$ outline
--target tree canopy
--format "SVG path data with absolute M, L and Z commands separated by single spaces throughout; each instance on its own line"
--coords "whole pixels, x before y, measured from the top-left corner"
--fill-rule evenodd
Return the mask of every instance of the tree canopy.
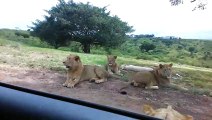
M 203 10 L 206 9 L 207 4 L 207 0 L 190 0 L 190 3 L 196 3 L 196 5 L 193 9 L 192 11 L 196 10 L 197 9 Z M 169 0 L 171 4 L 171 5 L 175 6 L 181 4 L 183 4 L 183 0 Z
M 153 50 L 157 47 L 152 43 L 144 41 L 139 47 L 141 51 L 143 51 L 147 52 L 151 50 Z
M 59 0 L 58 4 L 47 11 L 46 11 L 49 15 L 45 16 L 45 20 L 41 21 L 37 20 L 37 21 L 33 23 L 32 32 L 35 35 L 40 37 L 41 39 L 46 41 L 52 45 L 56 48 L 67 45 L 71 41 L 75 41 L 80 42 L 85 53 L 90 53 L 90 45 L 98 45 L 106 47 L 115 47 L 123 43 L 127 37 L 127 33 L 133 32 L 132 26 L 130 26 L 125 22 L 121 21 L 117 16 L 110 16 L 110 12 L 107 12 L 106 7 L 100 8 L 89 4 L 77 3 L 73 2 L 73 0 L 66 2 L 63 0 Z

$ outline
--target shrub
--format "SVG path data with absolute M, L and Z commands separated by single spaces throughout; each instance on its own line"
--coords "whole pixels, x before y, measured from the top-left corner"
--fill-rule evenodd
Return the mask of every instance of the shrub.
M 15 35 L 24 37 L 25 38 L 29 38 L 30 36 L 30 34 L 26 32 L 22 32 L 19 31 L 15 32 Z

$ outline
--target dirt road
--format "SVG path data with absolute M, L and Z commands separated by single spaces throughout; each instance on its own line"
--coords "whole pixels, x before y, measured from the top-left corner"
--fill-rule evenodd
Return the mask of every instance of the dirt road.
M 78 85 L 72 89 L 63 87 L 62 84 L 65 80 L 65 73 L 61 73 L 53 71 L 47 70 L 36 69 L 22 68 L 7 66 L 0 66 L 0 82 L 8 83 L 10 84 L 28 88 L 60 95 L 84 100 L 91 102 L 119 108 L 135 112 L 142 113 L 142 104 L 152 104 L 155 108 L 162 107 L 167 107 L 168 104 L 173 106 L 173 108 L 184 114 L 188 114 L 193 116 L 195 120 L 212 120 L 212 97 L 198 95 L 194 95 L 190 93 L 185 93 L 175 90 L 169 88 L 165 88 L 158 90 L 145 90 L 140 88 L 136 88 L 131 86 L 123 90 L 128 93 L 125 95 L 121 94 L 119 89 L 126 85 L 125 82 L 120 80 L 110 79 L 106 82 L 101 84 L 97 84 L 88 82 L 83 82 Z

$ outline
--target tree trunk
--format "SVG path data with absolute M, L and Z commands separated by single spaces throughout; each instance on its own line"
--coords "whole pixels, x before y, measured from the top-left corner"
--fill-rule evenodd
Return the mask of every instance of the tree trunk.
M 137 72 L 144 71 L 152 71 L 154 67 L 145 67 L 130 65 L 121 65 L 120 67 L 122 70 L 133 71 Z
M 86 53 L 90 53 L 90 44 L 86 43 L 84 43 L 83 46 L 83 52 Z

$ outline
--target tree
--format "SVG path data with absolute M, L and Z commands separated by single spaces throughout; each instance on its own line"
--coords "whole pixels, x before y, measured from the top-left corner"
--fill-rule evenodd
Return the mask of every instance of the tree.
M 212 59 L 212 55 L 210 51 L 208 51 L 204 52 L 204 54 L 203 59 L 206 60 L 207 58 Z
M 168 40 L 164 39 L 164 41 L 162 38 L 161 40 L 166 46 L 170 47 L 172 44 L 173 46 L 174 40 Z
M 154 38 L 155 37 L 154 34 L 141 34 L 137 35 L 135 35 L 132 37 L 136 39 L 145 38 Z
M 183 46 L 182 45 L 178 45 L 177 49 L 180 50 L 184 49 L 183 48 Z
M 189 47 L 189 50 L 191 57 L 196 50 L 195 47 Z
M 91 45 L 98 45 L 103 46 L 107 48 L 115 47 L 123 43 L 127 37 L 127 33 L 133 32 L 132 26 L 128 26 L 126 22 L 121 21 L 117 16 L 110 16 L 110 12 L 106 12 L 106 7 L 101 8 L 93 6 L 88 3 L 87 4 L 79 3 L 75 3 L 73 1 L 66 2 L 63 0 L 59 0 L 58 4 L 50 9 L 51 10 L 46 11 L 49 15 L 45 17 L 45 21 L 39 21 L 37 20 L 34 24 L 33 30 L 33 34 L 38 36 L 52 45 L 56 47 L 55 48 L 66 45 L 71 41 L 81 42 L 82 48 L 85 53 L 90 53 L 90 49 Z
M 34 25 L 35 26 L 30 28 L 34 31 L 31 31 L 31 33 L 32 35 L 37 36 L 41 38 L 41 40 L 45 41 L 56 48 L 56 49 L 62 46 L 64 46 L 68 44 L 68 36 L 69 36 L 66 30 L 68 30 L 64 27 L 66 26 L 63 26 L 51 16 L 50 17 L 46 16 L 45 15 L 45 20 L 43 21 L 36 20 L 36 22 L 33 22 Z
M 153 50 L 157 47 L 153 44 L 148 42 L 143 42 L 139 47 L 141 51 L 145 51 L 148 52 L 149 50 Z
M 203 10 L 206 9 L 207 1 L 208 0 L 190 0 L 191 3 L 197 3 L 197 4 L 192 11 L 193 11 L 197 9 Z M 183 4 L 183 0 L 169 0 L 171 4 L 171 5 L 175 6 L 181 4 Z

